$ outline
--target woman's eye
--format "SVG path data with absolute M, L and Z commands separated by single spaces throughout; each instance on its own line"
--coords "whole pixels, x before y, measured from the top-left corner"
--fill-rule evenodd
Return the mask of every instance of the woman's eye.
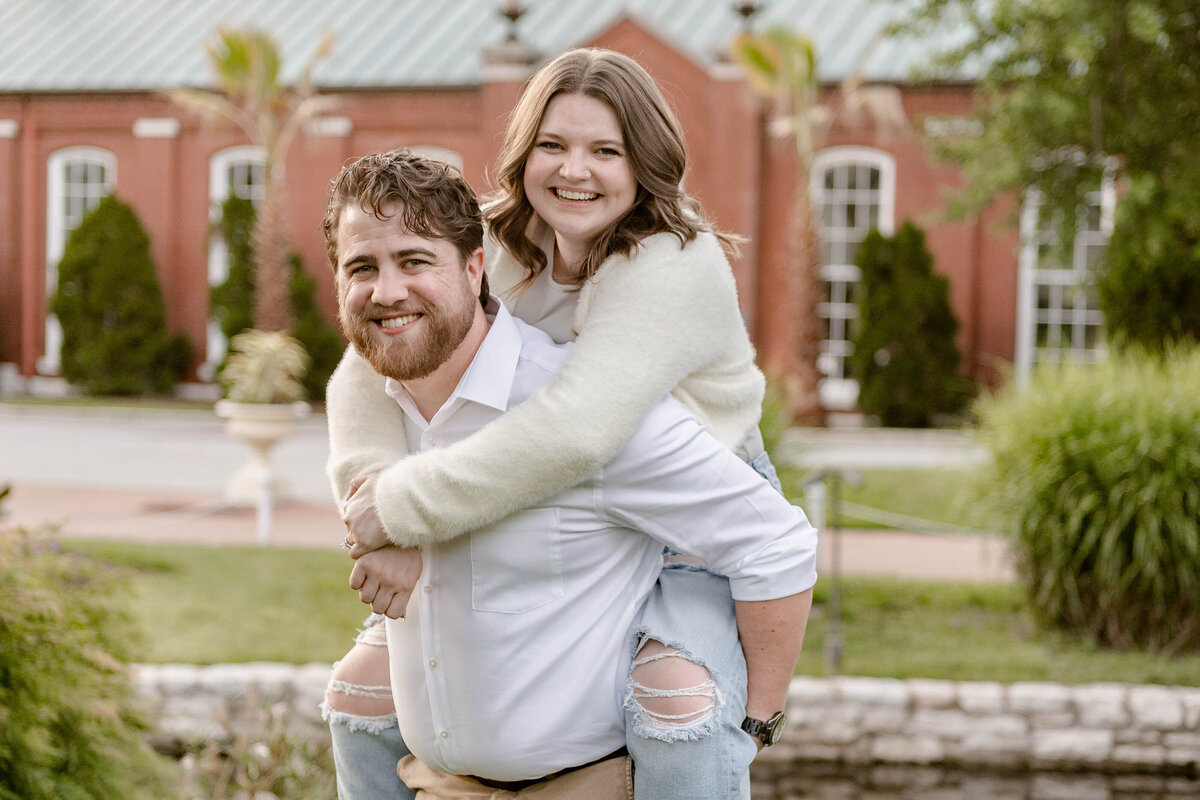
M 618 149 L 610 147 L 603 147 L 598 150 L 600 155 L 611 157 L 619 157 L 623 154 Z
M 551 141 L 543 141 L 538 143 L 538 148 L 546 150 L 558 150 L 563 149 L 559 143 Z

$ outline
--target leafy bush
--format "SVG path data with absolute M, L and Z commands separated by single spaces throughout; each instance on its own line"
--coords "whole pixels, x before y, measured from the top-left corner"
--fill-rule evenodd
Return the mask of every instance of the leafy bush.
M 122 607 L 122 579 L 113 570 L 81 557 L 61 553 L 21 529 L 0 529 L 0 706 L 0 798 L 7 800 L 111 800 L 115 798 L 158 800 L 172 795 L 174 774 L 168 761 L 152 751 L 143 736 L 145 722 L 134 705 L 134 694 L 125 665 L 134 630 Z
M 150 251 L 149 240 L 133 209 L 111 196 L 100 201 L 68 239 L 58 270 L 58 286 L 51 307 L 63 329 L 61 360 L 63 377 L 94 395 L 164 394 L 184 375 L 192 360 L 192 348 L 186 338 L 167 334 L 164 305 Z
M 1160 352 L 1165 343 L 1187 339 L 1200 340 L 1200 214 L 1195 207 L 1194 194 L 1170 192 L 1148 180 L 1132 181 L 1129 193 L 1119 203 L 1112 237 L 1105 250 L 1105 265 L 1097 279 L 1098 300 L 1111 338 Z
M 229 271 L 227 279 L 221 284 L 212 288 L 212 312 L 226 338 L 230 340 L 239 333 L 252 328 L 255 299 L 253 252 L 251 237 L 255 219 L 254 204 L 249 200 L 232 195 L 223 204 L 215 232 L 226 244 L 229 257 Z M 315 302 L 316 281 L 308 275 L 298 254 L 290 256 L 290 278 L 289 295 L 295 322 L 291 335 L 302 344 L 310 359 L 309 367 L 302 380 L 307 396 L 316 401 L 323 401 L 326 386 L 344 351 L 345 344 L 337 329 L 326 322 Z
M 1039 371 L 1025 390 L 1014 387 L 980 404 L 981 438 L 995 454 L 991 492 L 998 509 L 1014 530 L 1021 571 L 1036 609 L 1047 623 L 1087 637 L 1101 645 L 1121 648 L 1137 646 L 1163 652 L 1200 649 L 1200 391 L 1200 348 L 1170 347 L 1160 359 L 1136 350 L 1115 352 L 1099 366 L 1069 365 Z
M 961 357 L 954 340 L 959 325 L 949 305 L 949 280 L 933 271 L 933 258 L 926 247 L 924 233 L 912 223 L 905 223 L 892 239 L 875 231 L 870 232 L 858 249 L 857 263 L 861 271 L 860 294 L 858 305 L 859 328 L 851 366 L 860 383 L 858 404 L 865 413 L 876 416 L 885 427 L 928 427 L 938 415 L 954 414 L 963 408 L 968 395 L 966 382 L 956 374 Z

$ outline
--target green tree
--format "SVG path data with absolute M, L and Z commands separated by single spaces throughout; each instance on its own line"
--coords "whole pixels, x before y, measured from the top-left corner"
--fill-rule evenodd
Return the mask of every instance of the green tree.
M 232 195 L 221 205 L 221 214 L 214 231 L 225 243 L 228 255 L 228 275 L 224 282 L 212 288 L 212 312 L 227 340 L 253 326 L 253 310 L 255 306 L 255 287 L 253 277 L 253 245 L 251 236 L 256 216 L 253 201 Z M 315 300 L 316 281 L 308 275 L 298 254 L 292 252 L 288 264 L 290 309 L 294 320 L 292 334 L 303 346 L 311 361 L 302 381 L 308 398 L 319 402 L 324 399 L 325 387 L 345 348 L 345 343 L 335 328 L 325 321 Z
M 924 233 L 912 223 L 904 223 L 894 237 L 884 237 L 877 231 L 870 232 L 858 249 L 857 260 L 861 273 L 858 307 L 859 331 L 854 343 L 853 365 L 860 384 L 859 405 L 865 413 L 878 416 L 883 425 L 895 427 L 929 427 L 938 416 L 960 412 L 967 398 L 966 381 L 956 374 L 961 358 L 954 338 L 959 326 L 949 303 L 949 283 L 946 277 L 934 272 L 932 255 L 926 247 Z
M 325 36 L 305 65 L 295 87 L 285 86 L 281 76 L 282 63 L 276 45 L 268 35 L 260 31 L 219 30 L 217 40 L 205 48 L 222 92 L 218 93 L 180 88 L 168 93 L 174 102 L 208 117 L 228 121 L 238 126 L 265 153 L 265 186 L 253 237 L 256 267 L 254 281 L 257 288 L 254 315 L 255 326 L 266 331 L 290 330 L 293 320 L 290 315 L 288 265 L 291 248 L 284 212 L 286 154 L 305 123 L 328 110 L 338 101 L 332 96 L 317 94 L 311 80 L 313 68 L 332 50 L 332 38 Z
M 108 395 L 165 393 L 180 378 L 193 359 L 190 344 L 181 336 L 171 336 L 166 330 L 165 309 L 146 233 L 132 208 L 109 195 L 87 214 L 67 241 L 58 269 L 59 281 L 51 307 L 61 322 L 63 333 L 61 360 L 63 377 L 93 394 Z
M 905 29 L 939 36 L 956 26 L 964 32 L 957 46 L 941 54 L 933 66 L 937 75 L 962 77 L 978 74 L 980 136 L 945 141 L 939 150 L 962 165 L 969 179 L 967 188 L 955 197 L 954 209 L 963 213 L 984 208 L 1002 193 L 1038 189 L 1051 219 L 1059 220 L 1062 246 L 1073 242 L 1076 211 L 1106 176 L 1136 188 L 1118 204 L 1118 219 L 1143 220 L 1157 208 L 1167 209 L 1173 231 L 1164 235 L 1164 225 L 1125 224 L 1121 229 L 1116 276 L 1101 270 L 1102 306 L 1118 338 L 1168 337 L 1171 331 L 1137 331 L 1112 303 L 1124 277 L 1138 271 L 1143 290 L 1170 298 L 1181 254 L 1195 270 L 1195 249 L 1200 237 L 1200 206 L 1193 201 L 1200 186 L 1200 144 L 1195 121 L 1200 118 L 1200 14 L 1191 0 L 920 0 Z M 1192 295 L 1176 295 L 1175 313 L 1183 312 Z M 1170 258 L 1144 257 L 1169 248 L 1176 254 Z

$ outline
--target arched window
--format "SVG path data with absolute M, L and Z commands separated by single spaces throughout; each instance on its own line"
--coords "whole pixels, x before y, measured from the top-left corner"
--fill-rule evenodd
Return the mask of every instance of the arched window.
M 49 300 L 57 290 L 57 267 L 62 257 L 67 239 L 87 213 L 103 198 L 111 194 L 116 181 L 116 158 L 111 152 L 96 147 L 76 146 L 53 152 L 48 159 L 47 194 L 46 293 Z M 38 372 L 54 376 L 59 372 L 62 340 L 62 331 L 56 316 L 46 313 L 44 356 L 38 361 Z
M 210 222 L 214 224 L 219 221 L 222 205 L 231 194 L 257 203 L 262 198 L 265 187 L 265 152 L 261 147 L 247 145 L 231 147 L 218 152 L 210 160 L 209 194 L 210 200 Z M 210 317 L 206 333 L 206 360 L 198 369 L 199 378 L 212 381 L 216 369 L 225 356 L 227 342 L 217 322 Z M 228 253 L 225 243 L 217 236 L 209 241 L 208 260 L 208 282 L 211 287 L 225 282 L 229 272 Z
M 895 164 L 893 156 L 887 152 L 865 147 L 834 147 L 818 152 L 813 161 L 811 191 L 818 227 L 821 273 L 824 285 L 824 295 L 818 309 L 825 327 L 819 364 L 823 377 L 821 389 L 822 401 L 828 409 L 851 409 L 857 397 L 858 385 L 848 368 L 848 358 L 852 354 L 857 318 L 856 299 L 860 273 L 855 263 L 857 247 L 872 228 L 890 236 L 894 230 Z
M 1022 206 L 1018 274 L 1017 341 L 1014 355 L 1017 380 L 1026 380 L 1037 363 L 1100 361 L 1106 354 L 1104 323 L 1093 281 L 1094 270 L 1112 233 L 1116 197 L 1112 176 L 1106 176 L 1099 190 L 1089 193 L 1086 205 L 1077 213 L 1074 240 L 1069 255 L 1065 260 L 1058 255 L 1061 251 L 1056 246 L 1058 228 L 1045 212 L 1041 196 L 1035 189 L 1027 192 Z

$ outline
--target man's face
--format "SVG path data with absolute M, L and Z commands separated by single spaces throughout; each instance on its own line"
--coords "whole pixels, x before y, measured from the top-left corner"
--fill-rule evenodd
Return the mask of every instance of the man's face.
M 381 374 L 403 382 L 427 376 L 448 360 L 470 331 L 477 311 L 483 257 L 481 248 L 464 261 L 454 245 L 445 240 L 420 237 L 402 229 L 395 203 L 381 209 L 389 219 L 383 221 L 353 203 L 342 211 L 338 225 L 336 281 L 341 327 L 358 352 Z

